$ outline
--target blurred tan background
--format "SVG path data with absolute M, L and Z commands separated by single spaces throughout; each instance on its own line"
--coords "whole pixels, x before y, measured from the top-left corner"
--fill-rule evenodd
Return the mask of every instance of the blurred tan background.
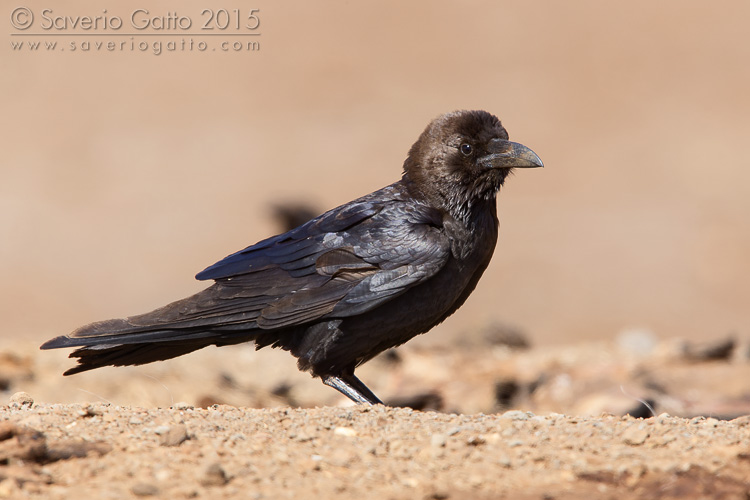
M 642 1 L 614 4 L 591 1 L 551 2 L 236 2 L 169 1 L 117 2 L 108 13 L 126 18 L 135 8 L 147 8 L 157 16 L 176 11 L 200 24 L 202 8 L 260 9 L 259 50 L 238 52 L 75 51 L 13 50 L 9 14 L 16 4 L 5 3 L 0 98 L 2 102 L 0 193 L 0 334 L 5 339 L 45 339 L 95 320 L 144 312 L 202 289 L 192 275 L 221 258 L 277 231 L 269 207 L 278 202 L 305 201 L 325 210 L 397 180 L 408 148 L 432 117 L 458 108 L 482 108 L 499 115 L 513 139 L 533 148 L 545 162 L 544 170 L 522 171 L 509 180 L 500 195 L 501 239 L 493 262 L 471 299 L 455 316 L 422 340 L 468 334 L 494 321 L 518 325 L 538 344 L 610 338 L 627 328 L 647 328 L 659 336 L 710 339 L 733 333 L 746 337 L 750 328 L 750 43 L 747 32 L 750 6 L 747 2 Z M 22 3 L 36 14 L 49 7 L 59 16 L 101 15 L 102 3 L 77 1 L 51 4 L 36 0 Z M 176 34 L 174 39 L 206 40 L 214 48 L 222 39 Z M 55 37 L 60 46 L 84 38 Z M 140 37 L 150 43 L 168 38 Z

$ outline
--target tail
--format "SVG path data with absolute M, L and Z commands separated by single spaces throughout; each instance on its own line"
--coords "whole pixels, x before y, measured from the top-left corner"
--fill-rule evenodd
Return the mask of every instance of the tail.
M 141 336 L 127 334 L 113 335 L 102 338 L 81 339 L 62 336 L 50 340 L 42 345 L 41 349 L 51 349 L 82 346 L 71 353 L 69 358 L 77 358 L 78 365 L 63 372 L 66 376 L 106 366 L 117 366 L 140 365 L 173 358 L 213 345 L 222 346 L 247 342 L 256 339 L 254 334 L 236 334 L 229 336 L 216 332 L 199 332 L 191 333 L 174 330 L 163 330 L 152 333 L 152 340 L 145 342 L 136 340 Z
M 241 307 L 228 307 L 228 303 L 240 306 L 237 302 L 225 300 L 227 291 L 215 285 L 197 294 L 148 313 L 123 319 L 116 319 L 97 322 L 84 326 L 67 335 L 54 338 L 40 346 L 42 350 L 61 348 L 80 347 L 70 354 L 70 358 L 77 358 L 78 365 L 66 371 L 65 376 L 105 366 L 139 365 L 177 357 L 211 345 L 223 346 L 255 340 L 261 332 L 255 322 L 261 305 L 246 301 L 241 302 Z M 265 331 L 263 337 L 272 332 Z

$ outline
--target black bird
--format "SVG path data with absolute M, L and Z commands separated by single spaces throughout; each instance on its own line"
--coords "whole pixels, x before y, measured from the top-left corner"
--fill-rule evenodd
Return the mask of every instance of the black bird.
M 464 303 L 488 265 L 497 241 L 496 194 L 513 168 L 543 167 L 540 158 L 526 146 L 509 141 L 507 132 L 496 117 L 484 111 L 459 111 L 442 115 L 430 123 L 407 154 L 402 180 L 327 212 L 287 232 L 262 241 L 229 256 L 196 275 L 198 280 L 215 280 L 210 288 L 146 314 L 93 323 L 44 343 L 41 349 L 80 347 L 70 354 L 79 364 L 64 373 L 68 375 L 108 365 L 137 365 L 173 358 L 210 345 L 222 346 L 254 341 L 257 349 L 267 346 L 284 348 L 298 359 L 298 369 L 309 372 L 357 403 L 382 403 L 354 374 L 355 368 L 385 350 L 404 343 L 443 321 Z

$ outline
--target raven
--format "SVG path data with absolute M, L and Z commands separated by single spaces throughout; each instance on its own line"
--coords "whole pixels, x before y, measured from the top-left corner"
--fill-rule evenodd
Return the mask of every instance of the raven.
M 41 349 L 79 347 L 69 355 L 80 363 L 64 373 L 68 375 L 104 366 L 137 365 L 173 358 L 210 345 L 223 346 L 253 341 L 257 349 L 271 345 L 288 351 L 298 359 L 298 366 L 358 403 L 383 404 L 354 374 L 355 368 L 383 351 L 402 344 L 442 322 L 465 302 L 491 260 L 497 238 L 496 194 L 513 168 L 543 167 L 540 158 L 526 146 L 508 141 L 508 134 L 497 117 L 485 111 L 458 111 L 441 115 L 428 125 L 408 153 L 400 181 L 333 209 L 285 233 L 266 239 L 227 257 L 197 274 L 196 279 L 215 281 L 208 289 L 145 314 L 93 323 L 42 344 Z

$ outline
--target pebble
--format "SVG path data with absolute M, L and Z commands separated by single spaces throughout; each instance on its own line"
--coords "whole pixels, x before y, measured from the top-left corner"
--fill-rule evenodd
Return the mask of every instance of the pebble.
M 647 429 L 640 426 L 629 426 L 622 434 L 622 438 L 625 443 L 632 446 L 637 446 L 643 444 L 650 435 Z
M 171 426 L 160 426 L 154 431 L 162 436 L 161 442 L 162 446 L 177 446 L 189 439 L 187 429 L 184 424 L 178 424 Z M 159 432 L 163 427 L 167 427 L 165 432 Z
M 337 435 L 348 437 L 352 437 L 357 436 L 357 432 L 355 429 L 348 427 L 336 427 L 334 430 L 334 434 Z
M 29 394 L 25 392 L 16 392 L 11 396 L 9 401 L 11 406 L 25 408 L 30 408 L 33 406 L 34 402 L 33 398 Z
M 214 462 L 207 467 L 200 482 L 204 486 L 223 486 L 229 482 L 229 478 L 220 463 Z
M 150 483 L 143 482 L 139 482 L 131 487 L 131 491 L 134 495 L 139 496 L 153 496 L 158 495 L 159 489 L 154 485 Z
M 500 418 L 515 420 L 527 420 L 535 415 L 531 412 L 526 412 L 518 410 L 511 410 L 507 411 L 500 416 Z

